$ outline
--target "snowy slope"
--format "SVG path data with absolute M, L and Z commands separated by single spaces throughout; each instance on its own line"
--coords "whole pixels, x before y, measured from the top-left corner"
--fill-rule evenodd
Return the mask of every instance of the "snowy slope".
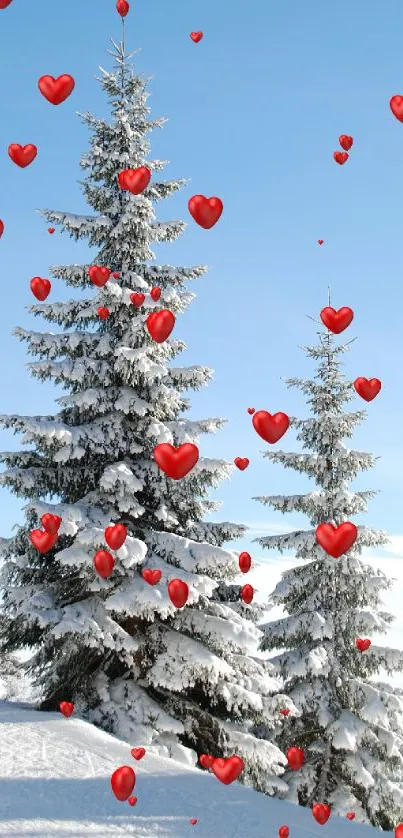
M 57 713 L 41 713 L 31 709 L 28 705 L 0 702 L 0 836 L 31 838 L 187 838 L 275 838 L 280 825 L 290 826 L 290 838 L 312 838 L 320 835 L 324 838 L 375 838 L 374 830 L 370 827 L 333 816 L 323 828 L 316 823 L 310 811 L 269 798 L 236 784 L 225 787 L 214 777 L 167 759 L 162 759 L 147 753 L 141 762 L 134 762 L 129 749 L 142 743 L 125 744 L 74 717 L 66 719 Z M 130 765 L 136 770 L 137 780 L 134 792 L 139 798 L 134 808 L 115 799 L 110 788 L 110 774 L 123 763 Z M 189 818 L 198 818 L 198 823 L 192 827 Z

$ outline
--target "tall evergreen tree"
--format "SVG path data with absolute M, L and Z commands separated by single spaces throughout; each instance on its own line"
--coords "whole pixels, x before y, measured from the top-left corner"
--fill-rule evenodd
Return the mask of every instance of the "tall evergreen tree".
M 123 44 L 114 44 L 115 67 L 112 73 L 102 70 L 101 84 L 108 97 L 113 117 L 111 124 L 88 113 L 81 117 L 91 131 L 91 150 L 80 163 L 86 174 L 82 190 L 95 215 L 83 216 L 48 210 L 43 213 L 47 221 L 98 249 L 92 263 L 114 272 L 96 296 L 62 303 L 49 302 L 31 306 L 31 312 L 64 329 L 58 334 L 16 330 L 17 337 L 27 342 L 30 353 L 41 358 L 29 366 L 39 380 L 51 380 L 68 392 L 58 400 L 60 412 L 48 417 L 4 416 L 1 423 L 21 434 L 31 450 L 2 454 L 6 469 L 0 481 L 29 502 L 25 524 L 2 546 L 5 630 L 0 634 L 3 652 L 26 646 L 36 649 L 28 668 L 43 688 L 43 709 L 54 709 L 61 700 L 70 700 L 92 721 L 106 729 L 184 759 L 192 758 L 187 748 L 222 756 L 236 752 L 246 763 L 243 780 L 269 793 L 283 794 L 286 788 L 280 777 L 286 759 L 276 746 L 256 740 L 252 730 L 264 722 L 271 730 L 288 699 L 275 694 L 279 688 L 270 666 L 251 658 L 262 634 L 231 602 L 239 593 L 237 557 L 221 545 L 242 535 L 243 526 L 203 520 L 217 505 L 205 497 L 233 469 L 229 463 L 203 457 L 183 480 L 172 480 L 159 469 L 153 457 L 157 444 L 198 444 L 199 435 L 219 430 L 223 419 L 192 420 L 183 415 L 190 405 L 183 392 L 204 386 L 213 374 L 206 367 L 175 367 L 170 363 L 186 346 L 178 338 L 155 343 L 145 328 L 145 315 L 167 308 L 176 315 L 183 312 L 194 296 L 185 291 L 186 282 L 201 276 L 207 269 L 156 265 L 152 244 L 175 241 L 187 226 L 182 221 L 156 222 L 153 205 L 178 191 L 186 181 L 157 179 L 166 162 L 149 159 L 148 133 L 165 120 L 150 120 L 145 81 L 134 73 Z M 105 548 L 104 529 L 118 522 L 128 526 L 128 537 L 115 555 L 115 568 L 108 580 L 94 572 L 93 557 L 97 550 Z M 45 512 L 62 517 L 57 544 L 43 555 L 30 544 L 30 533 Z M 118 176 L 123 170 L 146 166 L 155 176 L 140 196 L 119 189 Z M 73 287 L 89 290 L 89 264 L 52 267 L 51 275 Z M 168 597 L 167 583 L 178 577 L 190 587 L 187 605 L 179 611 Z M 161 582 L 152 586 L 141 576 L 144 568 L 162 572 Z M 96 311 L 103 305 L 110 315 L 101 322 Z M 132 294 L 145 295 L 140 307 L 138 297 L 132 302 Z
M 298 388 L 304 393 L 312 412 L 308 419 L 291 419 L 303 452 L 291 453 L 280 450 L 265 452 L 265 457 L 312 479 L 318 488 L 303 494 L 259 497 L 255 499 L 277 511 L 303 513 L 309 518 L 312 529 L 257 539 L 263 548 L 295 552 L 295 558 L 304 561 L 283 574 L 271 597 L 271 602 L 283 608 L 286 616 L 262 626 L 265 636 L 262 649 L 278 652 L 269 658 L 284 681 L 284 689 L 300 710 L 302 715 L 289 717 L 276 741 L 285 752 L 294 746 L 305 751 L 305 762 L 300 770 L 287 770 L 285 778 L 289 786 L 288 799 L 308 807 L 318 802 L 330 805 L 335 813 L 355 812 L 358 819 L 388 830 L 403 820 L 403 787 L 401 783 L 403 759 L 403 703 L 401 694 L 374 679 L 381 669 L 391 674 L 403 669 L 403 652 L 374 645 L 360 653 L 355 640 L 370 640 L 373 633 L 385 633 L 393 617 L 382 608 L 382 594 L 392 584 L 381 570 L 375 570 L 359 558 L 363 547 L 381 547 L 388 541 L 384 533 L 359 525 L 357 541 L 346 554 L 336 559 L 326 553 L 316 540 L 316 528 L 322 523 L 337 526 L 366 511 L 368 500 L 377 493 L 370 491 L 353 491 L 349 485 L 356 476 L 372 467 L 376 459 L 373 455 L 348 448 L 343 440 L 351 438 L 355 428 L 366 416 L 365 410 L 347 411 L 344 406 L 355 396 L 353 386 L 343 375 L 341 357 L 350 347 L 349 342 L 337 346 L 333 334 L 326 330 L 319 333 L 318 345 L 306 348 L 307 356 L 317 363 L 317 374 L 313 380 L 288 379 L 288 386 Z

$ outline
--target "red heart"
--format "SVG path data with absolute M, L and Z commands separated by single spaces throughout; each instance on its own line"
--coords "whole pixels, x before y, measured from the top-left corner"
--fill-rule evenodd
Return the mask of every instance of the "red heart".
M 287 708 L 284 708 L 280 710 L 280 711 L 283 716 L 288 716 L 290 712 L 291 711 Z
M 223 210 L 223 203 L 219 198 L 215 197 L 207 198 L 202 195 L 195 195 L 188 200 L 188 208 L 190 213 L 198 225 L 206 229 L 212 228 L 218 222 Z
M 390 107 L 394 115 L 399 121 L 403 122 L 403 96 L 395 95 L 390 100 Z
M 48 230 L 47 230 L 49 234 L 53 234 L 55 232 L 55 228 L 53 227 L 49 227 Z
M 89 268 L 88 272 L 90 280 L 98 287 L 103 287 L 109 279 L 111 272 L 108 268 L 94 265 Z
M 255 411 L 255 408 L 251 407 L 250 406 L 247 410 L 247 411 L 249 415 L 253 415 Z
M 368 639 L 357 638 L 355 644 L 357 649 L 362 652 L 367 650 L 371 645 L 371 641 L 372 640 Z
M 236 457 L 234 460 L 234 465 L 235 463 L 236 467 L 242 471 L 246 469 L 248 467 L 249 463 L 250 462 L 248 458 L 244 458 Z
M 312 806 L 312 812 L 315 819 L 320 825 L 324 825 L 330 817 L 331 811 L 330 806 L 323 804 L 317 803 Z
M 128 766 L 122 766 L 114 771 L 111 777 L 111 784 L 112 790 L 116 798 L 120 801 L 125 801 L 130 797 L 136 782 L 136 775 L 132 768 Z
M 190 822 L 191 825 L 196 825 L 198 821 L 197 819 L 193 818 L 191 818 L 189 822 Z
M 158 301 L 160 299 L 161 295 L 161 288 L 157 287 L 153 287 L 155 288 L 152 288 L 150 293 L 151 297 L 154 301 Z
M 22 146 L 19 144 L 10 144 L 8 148 L 8 154 L 12 161 L 22 168 L 24 168 L 31 164 L 37 155 L 37 148 L 34 144 L 29 144 Z
M 289 767 L 294 771 L 299 770 L 302 766 L 305 760 L 305 755 L 303 750 L 297 747 L 293 746 L 287 750 L 286 755 L 288 762 Z
M 242 573 L 246 573 L 250 570 L 251 566 L 251 557 L 249 553 L 247 552 L 242 552 L 239 556 L 239 567 Z
M 222 758 L 213 759 L 212 770 L 215 775 L 223 784 L 228 785 L 235 781 L 240 775 L 244 769 L 245 766 L 243 760 L 239 757 L 234 755 L 226 759 Z
M 106 543 L 113 550 L 117 550 L 121 548 L 124 543 L 126 539 L 127 535 L 127 526 L 121 523 L 119 523 L 114 525 L 108 526 L 105 530 L 104 534 Z
M 251 603 L 253 599 L 254 591 L 253 587 L 249 584 L 247 584 L 242 587 L 241 592 L 241 597 L 242 599 L 245 604 L 249 604 Z
M 339 138 L 339 142 L 341 146 L 345 151 L 349 151 L 351 148 L 353 144 L 353 137 L 352 137 L 348 135 L 341 135 Z
M 133 305 L 137 306 L 135 307 L 140 307 L 143 303 L 145 299 L 145 295 L 142 293 L 135 292 L 130 294 L 130 299 Z
M 130 806 L 132 806 L 136 805 L 138 799 L 136 796 L 132 796 L 128 798 L 128 802 Z
M 13 0 L 0 0 L 0 10 L 8 7 L 12 1 Z
M 123 19 L 128 13 L 130 8 L 129 3 L 125 0 L 117 0 L 116 7 L 117 11 Z
M 113 271 L 112 277 L 116 279 L 120 278 L 120 273 L 115 271 L 114 273 Z
M 203 37 L 203 32 L 199 31 L 195 31 L 190 33 L 190 38 L 191 38 L 193 42 L 198 43 Z
M 153 586 L 157 584 L 160 580 L 162 576 L 162 571 L 157 569 L 154 570 L 150 569 L 143 569 L 142 572 L 142 576 L 145 581 L 149 584 Z
M 4 224 L 2 220 L 0 218 L 0 239 L 4 231 Z
M 277 442 L 285 433 L 288 430 L 290 422 L 289 418 L 285 413 L 279 412 L 273 415 L 266 411 L 260 410 L 253 415 L 252 423 L 254 428 L 261 438 L 267 442 L 273 444 Z
M 338 152 L 334 152 L 333 156 L 335 161 L 340 165 L 342 165 L 346 162 L 349 157 L 348 153 L 344 152 L 340 152 L 336 151 Z
M 289 834 L 289 827 L 285 825 L 283 826 L 281 826 L 278 831 L 279 837 L 280 838 L 288 838 Z
M 131 754 L 135 760 L 139 761 L 143 758 L 146 752 L 146 750 L 142 747 L 138 748 L 135 748 L 131 749 Z
M 75 86 L 75 80 L 70 74 L 62 74 L 57 79 L 47 74 L 39 78 L 38 85 L 39 89 L 43 96 L 53 105 L 59 105 L 69 97 Z
M 318 240 L 318 244 L 321 245 L 323 245 L 324 241 L 325 240 Z
M 201 754 L 199 758 L 199 761 L 203 768 L 207 769 L 211 768 L 214 761 L 214 757 L 210 755 L 205 754 Z
M 381 381 L 376 378 L 369 379 L 362 377 L 358 377 L 354 382 L 354 387 L 358 395 L 368 402 L 372 401 L 379 393 L 381 389 Z
M 401 823 L 397 825 L 394 831 L 394 838 L 403 838 L 403 823 Z
M 107 551 L 103 550 L 99 550 L 95 555 L 93 561 L 94 566 L 97 572 L 101 577 L 105 579 L 109 578 L 113 571 L 115 563 L 113 556 Z
M 174 579 L 169 582 L 168 587 L 168 594 L 171 601 L 176 608 L 182 608 L 186 603 L 188 598 L 189 592 L 188 584 L 179 579 Z
M 356 541 L 358 532 L 356 526 L 350 522 L 346 522 L 335 527 L 333 524 L 325 523 L 318 526 L 315 533 L 316 539 L 319 544 L 328 554 L 334 558 L 339 558 L 349 550 Z
M 175 324 L 175 317 L 173 313 L 166 309 L 151 313 L 146 319 L 146 326 L 149 333 L 153 340 L 158 343 L 162 343 L 168 338 L 172 331 Z
M 30 532 L 30 540 L 33 545 L 40 553 L 44 554 L 50 551 L 55 545 L 58 539 L 58 533 L 52 534 L 48 532 L 39 529 L 35 529 Z
M 349 820 L 353 820 L 355 817 L 355 813 L 353 812 L 348 812 L 346 816 Z
M 96 310 L 98 315 L 101 320 L 106 320 L 109 316 L 110 312 L 108 308 L 106 307 L 100 307 Z
M 335 334 L 339 334 L 347 328 L 352 322 L 354 315 L 353 310 L 348 307 L 342 307 L 337 311 L 329 306 L 322 309 L 320 313 L 321 320 L 328 329 Z
M 59 705 L 59 708 L 62 714 L 67 718 L 71 716 L 74 711 L 74 703 L 66 701 L 62 701 Z
M 51 290 L 51 283 L 49 280 L 38 277 L 34 277 L 30 282 L 30 288 L 34 296 L 40 301 L 44 301 L 48 296 Z
M 57 533 L 60 527 L 62 520 L 60 516 L 49 513 L 45 513 L 40 520 L 43 527 L 46 532 L 52 535 Z
M 129 191 L 135 195 L 141 194 L 147 187 L 151 178 L 151 171 L 147 168 L 143 166 L 136 169 L 128 169 L 121 172 L 118 176 L 118 182 L 121 189 Z
M 163 443 L 156 446 L 154 450 L 154 460 L 162 471 L 169 477 L 175 480 L 179 480 L 188 474 L 194 467 L 198 461 L 199 457 L 199 449 L 194 445 L 190 443 L 185 443 L 176 448 L 172 445 L 167 443 Z

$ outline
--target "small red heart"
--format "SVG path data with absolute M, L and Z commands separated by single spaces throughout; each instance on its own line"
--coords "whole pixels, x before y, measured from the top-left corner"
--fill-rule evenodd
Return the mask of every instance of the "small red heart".
M 255 411 L 255 408 L 251 407 L 250 406 L 247 410 L 247 411 L 249 415 L 253 415 Z
M 320 239 L 319 241 L 318 239 L 318 244 L 321 245 L 323 245 L 324 241 L 325 240 Z
M 105 540 L 108 546 L 113 550 L 119 550 L 125 542 L 128 533 L 126 525 L 121 523 L 113 525 L 107 527 L 104 532 Z
M 115 271 L 114 273 L 113 271 L 112 277 L 116 279 L 120 278 L 120 273 Z
M 350 820 L 354 820 L 355 816 L 355 814 L 354 812 L 350 812 L 345 816 Z M 403 833 L 403 830 L 402 831 Z
M 303 750 L 297 747 L 293 746 L 287 750 L 286 755 L 288 762 L 289 767 L 294 771 L 299 770 L 304 763 L 305 759 L 305 755 Z
M 55 228 L 53 227 L 49 227 L 47 230 L 49 234 L 53 234 L 55 232 Z
M 62 714 L 67 718 L 68 718 L 73 714 L 74 710 L 74 703 L 66 701 L 62 701 L 59 705 L 59 708 Z
M 45 513 L 40 520 L 43 527 L 45 531 L 53 535 L 57 533 L 60 527 L 62 521 L 61 517 L 50 513 Z
M 339 138 L 339 142 L 341 147 L 346 151 L 350 150 L 353 144 L 353 137 L 346 135 L 341 135 Z
M 132 768 L 128 766 L 121 766 L 111 775 L 111 782 L 112 790 L 116 798 L 120 801 L 126 801 L 131 795 L 136 783 L 136 775 Z
M 203 32 L 199 31 L 195 31 L 190 33 L 190 38 L 191 38 L 193 42 L 198 43 L 203 37 Z
M 347 152 L 340 152 L 336 151 L 338 152 L 334 152 L 333 156 L 335 161 L 340 165 L 342 165 L 348 160 L 349 156 Z
M 0 0 L 0 10 L 8 7 L 12 1 L 13 0 Z
M 197 819 L 193 818 L 191 818 L 189 822 L 190 822 L 191 825 L 196 825 L 198 821 Z
M 58 533 L 52 534 L 48 532 L 36 529 L 30 532 L 30 538 L 31 542 L 36 549 L 42 554 L 49 552 L 55 545 L 58 539 Z
M 139 761 L 143 758 L 146 752 L 146 750 L 142 747 L 138 748 L 132 748 L 131 750 L 131 754 L 135 760 Z
M 30 288 L 34 296 L 40 301 L 44 301 L 48 296 L 51 290 L 51 283 L 48 279 L 44 279 L 40 277 L 34 277 L 30 282 Z
M 130 9 L 130 6 L 127 0 L 117 0 L 116 7 L 116 9 L 118 13 L 122 18 L 126 17 Z
M 145 581 L 149 584 L 153 586 L 157 584 L 161 579 L 162 575 L 162 571 L 157 569 L 154 570 L 150 569 L 143 569 L 142 572 L 142 576 Z
M 140 307 L 143 303 L 145 299 L 145 295 L 142 293 L 134 292 L 130 294 L 130 299 L 133 305 L 137 306 L 135 307 Z
M 103 287 L 109 279 L 111 272 L 108 268 L 94 265 L 89 268 L 88 272 L 90 280 L 98 287 Z
M 357 638 L 355 642 L 356 648 L 361 652 L 363 652 L 367 650 L 371 645 L 371 640 L 366 638 L 367 639 Z
M 403 838 L 403 823 L 401 823 L 397 825 L 394 831 L 394 838 Z
M 29 144 L 22 146 L 19 144 L 9 144 L 8 151 L 9 156 L 14 163 L 20 167 L 24 168 L 31 164 L 37 155 L 37 148 L 34 144 Z
M 199 758 L 199 761 L 203 768 L 207 769 L 211 768 L 214 761 L 214 757 L 210 755 L 205 754 L 201 754 Z
M 240 775 L 244 769 L 245 765 L 242 759 L 236 755 L 234 755 L 228 758 L 215 758 L 212 765 L 213 772 L 222 784 L 228 785 L 235 781 Z
M 390 100 L 390 107 L 394 115 L 399 121 L 403 122 L 403 96 L 399 95 L 394 95 Z
M 138 798 L 136 796 L 132 796 L 128 798 L 128 802 L 130 806 L 135 806 L 137 802 Z
M 97 572 L 101 577 L 105 579 L 109 578 L 113 571 L 115 563 L 113 556 L 107 551 L 103 550 L 99 550 L 95 555 L 93 561 L 94 566 Z
M 253 599 L 254 591 L 253 587 L 249 584 L 247 584 L 242 587 L 241 592 L 241 597 L 242 599 L 245 604 L 249 604 L 251 603 Z
M 352 309 L 348 307 L 342 307 L 337 311 L 329 306 L 322 309 L 320 313 L 321 320 L 328 329 L 335 334 L 339 334 L 347 328 L 351 323 L 355 314 Z
M 250 571 L 251 565 L 251 561 L 252 561 L 251 557 L 249 553 L 244 551 L 239 556 L 239 561 L 238 559 L 239 567 L 242 573 L 246 573 Z
M 237 468 L 242 471 L 246 469 L 248 467 L 250 460 L 247 458 L 236 457 L 234 460 L 234 463 Z
M 175 317 L 173 313 L 166 309 L 164 309 L 157 312 L 154 312 L 147 316 L 145 323 L 148 331 L 153 340 L 158 343 L 162 343 L 170 336 L 175 324 Z
M 184 443 L 176 448 L 172 445 L 167 443 L 161 443 L 154 448 L 154 459 L 158 466 L 166 475 L 172 479 L 177 480 L 181 479 L 191 471 L 197 463 L 199 458 L 199 449 L 194 445 L 190 443 Z
M 278 831 L 279 837 L 280 838 L 288 838 L 289 834 L 289 830 L 290 831 L 288 826 L 284 825 L 285 826 L 281 826 Z
M 100 307 L 96 310 L 98 315 L 101 320 L 106 320 L 109 316 L 110 312 L 108 308 L 106 307 Z
M 254 428 L 261 438 L 271 444 L 275 443 L 285 434 L 289 427 L 290 422 L 289 418 L 285 413 L 279 412 L 273 415 L 266 411 L 260 410 L 253 415 L 252 423 Z
M 75 86 L 75 80 L 70 74 L 62 74 L 57 79 L 47 74 L 39 78 L 38 85 L 39 89 L 43 96 L 53 105 L 59 105 L 70 96 Z
M 381 389 L 381 381 L 376 378 L 368 379 L 364 377 L 358 377 L 354 382 L 354 387 L 358 395 L 366 401 L 369 402 L 373 400 L 379 393 Z
M 223 203 L 219 198 L 215 197 L 207 198 L 202 195 L 193 195 L 188 202 L 188 208 L 190 213 L 198 225 L 206 229 L 212 228 L 218 222 L 223 210 Z
M 189 591 L 188 585 L 183 581 L 179 579 L 174 579 L 169 582 L 168 587 L 168 594 L 171 601 L 176 608 L 182 608 L 186 603 L 188 599 Z
M 287 708 L 284 708 L 280 710 L 280 713 L 284 716 L 288 716 L 290 712 L 291 711 Z
M 139 195 L 145 190 L 148 185 L 151 178 L 151 171 L 147 168 L 143 166 L 136 169 L 128 169 L 121 172 L 118 176 L 118 182 L 121 189 L 129 191 L 134 195 Z
M 331 811 L 329 805 L 316 803 L 312 808 L 312 812 L 315 819 L 320 825 L 324 825 L 330 817 Z
M 161 288 L 157 287 L 153 287 L 155 288 L 152 288 L 150 293 L 151 297 L 154 301 L 158 301 L 160 299 L 161 295 Z
M 4 224 L 2 220 L 0 218 L 0 239 L 3 234 L 4 230 Z
M 358 533 L 357 528 L 352 522 L 345 522 L 336 527 L 332 524 L 328 523 L 320 524 L 317 528 L 315 533 L 316 539 L 319 544 L 328 554 L 334 558 L 339 558 L 347 552 L 352 547 L 356 540 Z

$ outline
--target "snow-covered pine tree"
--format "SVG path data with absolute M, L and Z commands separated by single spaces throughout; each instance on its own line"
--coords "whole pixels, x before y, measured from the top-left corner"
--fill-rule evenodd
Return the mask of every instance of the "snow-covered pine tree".
M 170 363 L 186 346 L 177 338 L 153 343 L 145 328 L 145 316 L 164 307 L 180 315 L 194 297 L 185 291 L 185 283 L 202 275 L 206 269 L 155 265 L 152 243 L 176 241 L 186 226 L 182 221 L 158 223 L 153 206 L 183 187 L 185 180 L 162 181 L 157 176 L 167 163 L 148 159 L 150 148 L 147 134 L 165 120 L 150 120 L 145 81 L 135 74 L 122 44 L 114 44 L 115 67 L 112 73 L 102 70 L 101 84 L 109 99 L 113 116 L 111 123 L 88 114 L 81 116 L 91 131 L 91 151 L 80 163 L 86 174 L 84 194 L 95 215 L 81 216 L 46 210 L 43 216 L 76 239 L 85 239 L 98 250 L 91 264 L 106 267 L 115 274 L 96 295 L 65 303 L 49 302 L 29 307 L 34 314 L 64 329 L 58 333 L 15 330 L 40 360 L 30 364 L 33 375 L 61 386 L 68 394 L 58 399 L 60 412 L 48 417 L 4 416 L 1 423 L 21 434 L 31 449 L 1 455 L 6 469 L 0 481 L 20 497 L 29 499 L 25 524 L 2 546 L 5 627 L 0 646 L 6 652 L 28 646 L 35 650 L 28 668 L 43 689 L 42 709 L 56 709 L 60 700 L 71 700 L 88 719 L 120 736 L 186 760 L 204 752 L 218 756 L 238 753 L 247 763 L 242 779 L 267 793 L 285 794 L 286 787 L 280 777 L 286 760 L 277 747 L 257 740 L 251 731 L 260 723 L 275 724 L 281 707 L 293 704 L 278 694 L 278 681 L 271 676 L 272 668 L 249 656 L 257 649 L 262 633 L 230 605 L 239 570 L 236 556 L 221 545 L 242 535 L 243 527 L 227 523 L 204 522 L 203 517 L 218 507 L 205 496 L 232 471 L 229 463 L 202 457 L 184 480 L 169 479 L 154 463 L 153 452 L 157 443 L 198 443 L 199 435 L 218 431 L 224 420 L 191 420 L 183 415 L 190 405 L 184 391 L 204 386 L 212 376 L 205 367 L 177 368 Z M 129 535 L 116 554 L 115 570 L 107 581 L 94 572 L 93 556 L 104 545 L 104 528 L 118 522 L 127 524 Z M 28 535 L 45 512 L 62 517 L 57 545 L 46 554 L 36 552 Z M 119 172 L 146 165 L 154 179 L 141 195 L 135 196 L 118 188 Z M 91 289 L 88 264 L 51 268 L 52 276 L 76 288 Z M 168 598 L 167 582 L 178 577 L 189 585 L 188 605 L 178 611 Z M 145 567 L 163 572 L 161 582 L 153 587 L 141 577 Z M 141 309 L 131 303 L 131 293 L 146 295 Z M 96 314 L 99 306 L 108 307 L 110 316 L 101 322 Z M 160 302 L 150 295 L 153 287 L 161 290 Z
M 342 441 L 352 437 L 354 429 L 365 417 L 365 410 L 349 412 L 343 407 L 355 396 L 352 384 L 344 379 L 341 357 L 350 347 L 349 342 L 337 346 L 333 334 L 325 329 L 316 346 L 306 347 L 307 355 L 317 363 L 318 372 L 313 380 L 288 379 L 287 386 L 299 388 L 307 397 L 312 413 L 311 418 L 291 420 L 303 449 L 299 454 L 279 450 L 266 452 L 264 456 L 313 479 L 318 488 L 306 494 L 254 498 L 281 513 L 306 513 L 313 529 L 257 539 L 263 548 L 295 552 L 295 557 L 305 562 L 284 573 L 271 598 L 272 603 L 283 608 L 286 616 L 262 626 L 265 637 L 261 648 L 278 653 L 268 657 L 284 680 L 283 688 L 301 711 L 300 717 L 289 717 L 276 741 L 285 753 L 292 745 L 305 750 L 305 763 L 299 771 L 286 770 L 285 778 L 289 786 L 288 799 L 308 807 L 317 802 L 330 804 L 335 813 L 355 812 L 358 819 L 390 831 L 403 817 L 403 787 L 401 783 L 403 759 L 403 695 L 373 679 L 382 668 L 390 674 L 403 669 L 403 652 L 374 645 L 361 654 L 356 647 L 356 638 L 371 639 L 371 634 L 385 632 L 393 617 L 382 610 L 382 593 L 392 585 L 381 570 L 375 570 L 359 558 L 363 547 L 378 547 L 388 542 L 384 533 L 359 525 L 357 543 L 339 560 L 328 556 L 315 540 L 316 527 L 324 523 L 341 524 L 366 511 L 368 500 L 376 493 L 372 491 L 353 491 L 348 485 L 360 473 L 371 468 L 376 459 L 373 455 L 350 449 Z

